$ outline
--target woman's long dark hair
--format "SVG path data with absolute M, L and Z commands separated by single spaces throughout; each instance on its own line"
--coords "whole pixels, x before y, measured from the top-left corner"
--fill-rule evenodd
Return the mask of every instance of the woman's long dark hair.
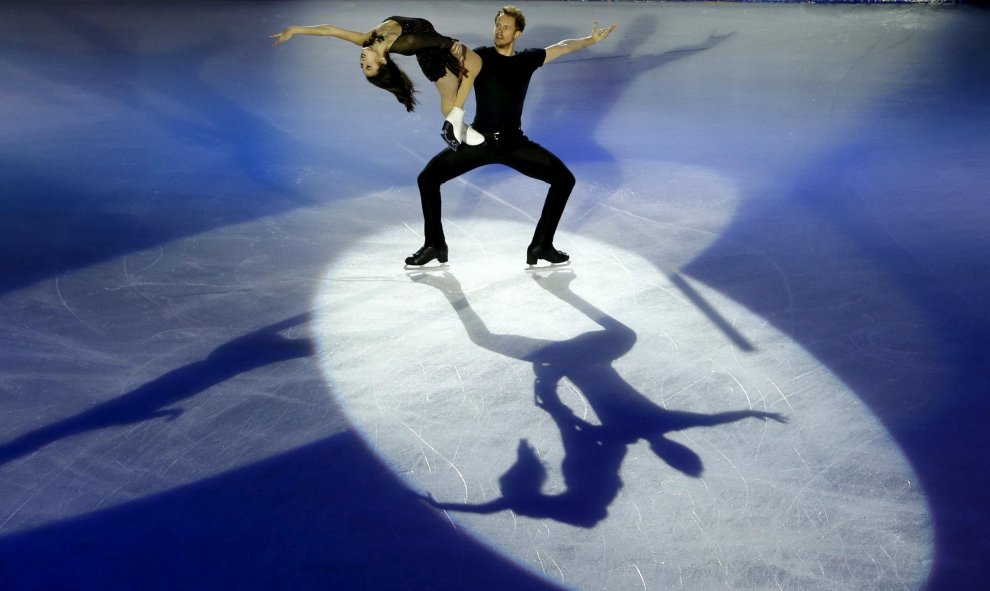
M 407 112 L 412 112 L 418 102 L 414 96 L 415 88 L 410 78 L 386 55 L 386 63 L 380 65 L 377 74 L 366 78 L 370 83 L 393 94 L 399 102 L 405 106 Z M 362 46 L 367 48 L 376 41 L 384 39 L 374 31 L 372 35 Z
M 378 73 L 366 78 L 370 83 L 393 94 L 399 102 L 405 106 L 407 112 L 412 112 L 418 102 L 414 97 L 415 87 L 409 78 L 390 58 L 386 63 L 379 66 Z

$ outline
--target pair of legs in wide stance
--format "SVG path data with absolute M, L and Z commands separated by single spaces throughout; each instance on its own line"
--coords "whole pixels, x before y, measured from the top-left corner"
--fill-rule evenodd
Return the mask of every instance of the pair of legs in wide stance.
M 442 151 L 431 160 L 419 175 L 418 182 L 424 219 L 424 245 L 405 260 L 406 265 L 420 266 L 436 260 L 444 264 L 448 259 L 448 251 L 441 220 L 441 198 L 440 187 L 443 183 L 477 168 L 489 164 L 503 164 L 525 175 L 548 183 L 550 187 L 531 242 L 526 253 L 526 263 L 533 266 L 541 259 L 555 264 L 569 261 L 569 255 L 553 248 L 553 238 L 570 194 L 575 184 L 575 177 L 561 160 L 549 151 L 520 133 L 514 137 L 487 137 L 484 144 L 463 146 L 457 151 L 449 149 Z

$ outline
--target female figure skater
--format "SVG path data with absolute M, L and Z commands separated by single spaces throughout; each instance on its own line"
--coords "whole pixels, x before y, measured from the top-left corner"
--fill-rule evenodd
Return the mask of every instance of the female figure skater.
M 371 83 L 392 93 L 408 111 L 413 111 L 416 103 L 414 85 L 408 77 L 389 57 L 389 53 L 415 56 L 425 76 L 435 84 L 440 94 L 442 112 L 446 118 L 441 135 L 455 151 L 461 143 L 476 145 L 484 142 L 484 137 L 463 123 L 463 106 L 482 67 L 482 60 L 477 54 L 456 40 L 439 34 L 427 19 L 392 16 L 365 33 L 346 30 L 329 24 L 310 26 L 291 26 L 272 36 L 275 40 L 273 45 L 280 45 L 296 35 L 332 36 L 351 42 L 361 47 L 360 64 L 363 73 Z

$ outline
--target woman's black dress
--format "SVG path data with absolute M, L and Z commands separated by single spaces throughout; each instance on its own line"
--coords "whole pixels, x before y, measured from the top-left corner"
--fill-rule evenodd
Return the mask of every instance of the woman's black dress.
M 385 20 L 397 21 L 403 32 L 393 43 L 389 51 L 403 55 L 415 55 L 423 73 L 431 81 L 435 82 L 444 76 L 448 70 L 454 74 L 459 76 L 461 72 L 461 61 L 450 53 L 450 49 L 457 40 L 439 34 L 427 19 L 393 16 Z

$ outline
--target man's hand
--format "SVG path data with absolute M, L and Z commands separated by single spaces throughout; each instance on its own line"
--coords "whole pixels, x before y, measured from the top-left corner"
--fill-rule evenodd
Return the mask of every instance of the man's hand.
M 597 43 L 606 38 L 617 26 L 617 24 L 613 24 L 610 26 L 603 29 L 599 27 L 597 20 L 593 26 L 591 37 L 592 37 L 595 43 Z
M 617 23 L 602 29 L 596 20 L 593 26 L 591 35 L 583 38 L 563 40 L 553 45 L 546 48 L 546 56 L 544 65 L 562 56 L 585 48 L 595 44 L 606 38 L 617 27 Z

